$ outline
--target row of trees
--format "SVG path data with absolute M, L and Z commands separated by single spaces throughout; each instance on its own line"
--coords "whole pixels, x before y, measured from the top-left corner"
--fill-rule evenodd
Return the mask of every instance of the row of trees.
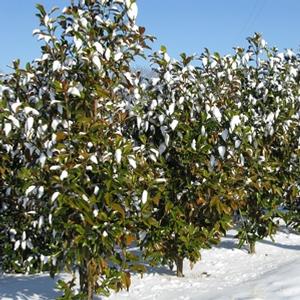
M 165 47 L 150 56 L 153 76 L 148 78 L 133 70 L 132 63 L 137 56 L 144 57 L 144 51 L 153 37 L 145 35 L 145 28 L 136 25 L 137 9 L 135 1 L 127 0 L 76 0 L 59 15 L 54 8 L 49 15 L 41 5 L 37 5 L 40 29 L 33 32 L 43 43 L 41 57 L 22 69 L 18 60 L 14 62 L 13 72 L 0 77 L 0 181 L 1 212 L 0 217 L 0 265 L 4 272 L 33 272 L 49 270 L 52 276 L 66 269 L 73 274 L 73 281 L 58 283 L 64 294 L 63 299 L 92 299 L 95 293 L 107 295 L 111 289 L 129 288 L 131 272 L 145 273 L 146 263 L 176 265 L 178 276 L 183 276 L 183 259 L 188 258 L 193 264 L 200 259 L 200 250 L 215 245 L 232 225 L 237 224 L 240 246 L 247 243 L 252 254 L 255 250 L 255 242 L 276 232 L 280 218 L 293 228 L 299 228 L 299 173 L 300 125 L 299 56 L 289 50 L 282 54 L 274 48 L 269 48 L 258 33 L 249 39 L 249 49 L 236 48 L 233 55 L 223 57 L 207 50 L 199 57 L 182 54 L 180 60 L 170 59 Z M 78 275 L 80 279 L 80 292 L 74 293 L 75 280 Z M 132 246 L 140 246 L 143 259 L 132 251 Z

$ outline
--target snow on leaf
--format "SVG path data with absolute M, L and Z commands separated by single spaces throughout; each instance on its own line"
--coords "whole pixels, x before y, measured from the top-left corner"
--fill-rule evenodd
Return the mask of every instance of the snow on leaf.
M 94 155 L 93 154 L 90 158 L 90 159 L 94 164 L 98 164 L 98 160 L 96 156 Z
M 149 157 L 152 161 L 157 162 L 157 158 L 154 154 L 150 154 Z
M 89 198 L 84 194 L 83 193 L 82 197 L 84 201 L 89 202 Z
M 75 96 L 81 97 L 79 96 L 81 96 L 80 92 L 78 88 L 74 86 L 75 87 L 70 87 L 68 90 L 68 94 Z
M 51 55 L 50 57 L 50 54 L 46 53 L 47 54 L 43 54 L 41 58 L 42 61 L 46 61 L 46 60 L 50 59 Z
M 45 15 L 44 19 L 44 23 L 47 27 L 49 24 L 50 19 L 48 15 Z
M 94 195 L 98 195 L 100 189 L 97 185 L 96 187 L 95 185 L 94 192 L 93 191 Z
M 212 109 L 212 112 L 214 116 L 220 124 L 222 117 L 221 111 L 220 113 L 219 107 L 218 109 L 215 105 Z
M 38 198 L 41 198 L 44 194 L 44 187 L 42 186 L 41 185 L 38 189 Z
M 102 69 L 101 61 L 100 60 L 98 56 L 96 55 L 94 55 L 92 59 L 93 62 L 96 67 L 100 70 Z
M 40 29 L 35 29 L 32 31 L 32 35 L 40 34 L 41 30 L 40 32 Z
M 175 103 L 171 103 L 168 109 L 168 114 L 171 115 L 174 113 L 175 109 Z
M 11 108 L 14 113 L 17 113 L 18 109 L 22 104 L 21 102 L 16 102 L 11 104 Z
M 253 141 L 253 139 L 252 135 L 248 135 L 247 139 L 248 137 L 248 141 L 251 145 Z
M 155 154 L 156 157 L 160 156 L 159 155 L 159 151 L 155 150 L 157 149 L 151 148 L 150 151 Z
M 115 159 L 118 164 L 120 164 L 121 163 L 122 153 L 121 149 L 117 149 L 115 153 Z
M 214 155 L 211 155 L 210 162 L 210 166 L 213 168 L 214 167 L 216 163 L 216 159 L 215 159 Z
M 25 194 L 27 196 L 33 191 L 34 191 L 36 187 L 37 186 L 33 185 L 31 186 L 30 186 L 26 189 Z
M 49 259 L 49 257 L 47 256 L 45 256 L 41 254 L 40 256 L 40 260 L 42 264 L 44 264 L 48 263 Z
M 236 140 L 235 143 L 235 148 L 239 148 L 241 144 L 241 141 L 240 140 Z
M 218 150 L 219 154 L 223 160 L 226 150 L 225 146 L 218 146 Z
M 54 72 L 61 69 L 61 63 L 57 60 L 53 62 L 53 67 L 52 65 L 53 72 Z
M 226 142 L 226 141 L 228 137 L 228 132 L 229 134 L 228 129 L 227 129 L 223 130 L 223 131 L 221 135 L 222 139 Z
M 59 170 L 61 169 L 61 166 L 59 165 L 54 165 L 50 167 L 51 172 L 52 171 Z
M 170 125 L 171 129 L 174 130 L 176 129 L 174 128 L 176 128 L 178 124 L 178 120 L 173 120 Z
M 75 35 L 74 37 L 74 43 L 77 50 L 78 50 L 82 47 L 83 43 L 83 42 L 79 37 L 78 39 Z
M 164 124 L 163 123 L 165 119 L 165 117 L 162 113 L 161 116 L 160 114 L 158 118 L 160 123 L 160 124 Z
M 171 59 L 170 60 L 170 56 L 166 53 L 164 53 L 164 60 L 168 63 L 169 63 Z
M 38 228 L 41 229 L 44 224 L 44 216 L 41 215 L 39 218 L 38 224 Z
M 97 217 L 99 213 L 99 209 L 94 209 L 93 212 L 93 216 L 96 217 Z
M 159 178 L 154 181 L 157 183 L 163 183 L 167 182 L 166 178 Z
M 10 234 L 15 235 L 17 234 L 17 231 L 13 228 L 12 227 L 9 231 Z
M 20 124 L 19 120 L 12 116 L 9 116 L 8 119 L 12 121 L 13 125 L 18 128 L 20 128 Z
M 128 161 L 130 165 L 131 165 L 133 169 L 136 169 L 137 166 L 135 158 L 132 156 L 128 156 Z
M 245 160 L 243 154 L 240 154 L 240 162 L 242 166 L 244 166 Z
M 126 2 L 127 6 L 127 13 L 130 20 L 135 21 L 136 17 L 137 19 L 138 9 L 137 4 L 134 2 L 130 3 L 130 6 L 127 0 Z
M 153 110 L 157 107 L 158 103 L 156 99 L 152 100 L 150 107 L 151 110 Z
M 26 241 L 27 240 L 21 242 L 21 247 L 24 251 L 25 250 L 27 245 Z
M 274 121 L 275 115 L 273 112 L 270 112 L 267 117 L 266 122 L 271 123 L 275 122 Z
M 56 119 L 53 119 L 51 123 L 51 128 L 54 130 L 52 131 L 56 131 L 59 124 L 60 124 L 60 120 L 55 118 Z
M 54 192 L 51 197 L 51 202 L 53 202 L 57 199 L 60 194 L 60 192 Z
M 256 89 L 259 90 L 264 88 L 264 82 L 260 82 L 257 86 Z
M 121 58 L 122 60 L 123 54 L 122 52 L 118 52 L 118 53 L 114 55 L 114 59 L 115 61 L 119 61 Z
M 171 75 L 169 71 L 168 71 L 164 74 L 164 78 L 166 82 L 170 82 L 171 80 Z
M 290 49 L 287 49 L 286 54 L 288 58 L 292 58 L 296 56 L 294 52 Z
M 111 56 L 111 50 L 108 48 L 107 48 L 104 55 L 106 60 L 109 61 Z
M 124 76 L 129 82 L 129 83 L 133 85 L 133 81 L 131 73 L 127 72 L 126 73 L 125 71 Z
M 195 151 L 196 151 L 196 141 L 194 138 L 191 144 L 191 148 Z
M 47 159 L 46 155 L 45 155 L 43 152 L 39 158 L 39 164 L 40 162 L 42 169 L 45 165 L 45 163 Z
M 26 113 L 27 115 L 31 113 L 32 114 L 36 116 L 38 116 L 40 113 L 35 109 L 31 107 L 25 107 L 23 111 L 24 111 L 25 115 Z
M 166 147 L 165 143 L 161 143 L 159 147 L 159 153 L 162 154 L 165 152 L 166 148 Z
M 216 67 L 218 64 L 214 59 L 211 64 L 211 67 L 212 69 Z
M 102 45 L 98 42 L 96 42 L 95 41 L 94 46 L 99 54 L 103 55 L 104 51 L 104 49 Z
M 142 120 L 141 117 L 138 116 L 136 120 L 137 122 L 137 128 L 140 129 Z
M 234 131 L 235 127 L 239 125 L 241 122 L 240 117 L 238 115 L 234 115 L 231 120 L 230 123 L 230 128 L 232 132 Z
M 12 129 L 12 127 L 11 123 L 5 123 L 4 128 L 5 135 L 8 136 Z
M 142 194 L 142 204 L 145 204 L 147 201 L 148 197 L 148 193 L 145 189 Z
M 152 85 L 156 86 L 159 82 L 160 80 L 160 78 L 158 77 L 154 78 L 152 78 Z
M 168 133 L 164 133 L 164 138 L 166 146 L 169 146 L 170 137 Z
M 33 245 L 30 239 L 29 238 L 26 242 L 26 247 L 30 249 L 33 249 Z
M 25 131 L 27 132 L 31 130 L 33 126 L 34 122 L 34 121 L 33 117 L 29 117 L 26 121 L 25 126 Z
M 204 67 L 206 67 L 208 63 L 208 58 L 207 57 L 203 57 L 202 59 L 202 63 Z
M 291 66 L 290 73 L 291 75 L 295 77 L 297 77 L 298 73 L 297 69 L 296 69 L 292 67 Z
M 45 40 L 46 43 L 49 43 L 51 39 L 51 36 L 47 34 L 38 34 L 38 40 Z
M 267 44 L 265 40 L 263 39 L 261 39 L 260 42 L 260 46 L 263 48 L 265 48 Z
M 18 250 L 18 248 L 19 248 L 21 243 L 20 240 L 17 240 L 14 245 L 14 251 Z
M 88 22 L 86 18 L 82 17 L 80 20 L 81 23 L 84 28 L 87 28 L 88 24 Z
M 67 178 L 68 178 L 68 172 L 65 170 L 64 169 L 60 176 L 60 180 L 62 181 Z
M 182 97 L 180 97 L 178 102 L 180 103 L 178 104 L 183 104 L 183 103 L 185 100 L 185 98 L 181 96 Z

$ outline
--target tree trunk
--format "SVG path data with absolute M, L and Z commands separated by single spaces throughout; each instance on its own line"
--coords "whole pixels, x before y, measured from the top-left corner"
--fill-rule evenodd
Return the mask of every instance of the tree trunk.
M 94 270 L 95 264 L 94 266 L 94 261 L 93 259 L 88 262 L 87 263 L 87 300 L 93 300 L 94 291 L 94 287 L 95 281 L 94 283 L 95 268 Z
M 82 267 L 83 266 L 79 267 L 79 273 L 80 291 L 85 295 L 87 295 L 87 300 L 93 300 L 94 290 L 94 285 L 93 278 L 90 273 L 89 263 L 87 262 L 86 261 L 86 265 Z
M 89 281 L 88 284 L 88 296 L 87 300 L 93 300 L 94 291 L 93 282 Z
M 177 257 L 176 261 L 177 273 L 177 277 L 184 277 L 183 272 L 183 258 L 179 257 Z
M 80 287 L 80 291 L 86 294 L 87 294 L 88 291 L 87 286 L 87 273 L 85 269 L 85 267 L 80 266 L 79 269 L 79 279 Z
M 255 254 L 256 253 L 255 246 L 255 241 L 251 241 L 250 243 L 249 241 L 249 254 Z

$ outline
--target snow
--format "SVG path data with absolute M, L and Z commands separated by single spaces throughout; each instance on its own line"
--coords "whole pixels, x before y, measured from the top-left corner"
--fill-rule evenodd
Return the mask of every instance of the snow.
M 275 244 L 269 239 L 259 242 L 256 247 L 257 255 L 248 255 L 246 248 L 236 249 L 235 230 L 230 230 L 219 246 L 212 249 L 202 251 L 202 260 L 195 265 L 191 271 L 188 260 L 184 262 L 185 278 L 177 278 L 172 271 L 164 267 L 151 269 L 141 278 L 137 275 L 132 275 L 132 285 L 129 292 L 123 291 L 117 294 L 112 294 L 109 298 L 103 297 L 96 297 L 97 300 L 165 300 L 169 299 L 188 300 L 194 300 L 198 299 L 205 300 L 215 299 L 222 300 L 228 299 L 241 300 L 283 299 L 296 300 L 300 299 L 300 235 L 290 232 L 283 228 L 275 235 Z M 28 276 L 18 275 L 3 275 L 0 280 L 0 299 L 5 300 L 46 300 L 55 299 L 59 294 L 54 287 L 54 281 L 46 274 Z M 60 278 L 68 275 L 62 274 Z

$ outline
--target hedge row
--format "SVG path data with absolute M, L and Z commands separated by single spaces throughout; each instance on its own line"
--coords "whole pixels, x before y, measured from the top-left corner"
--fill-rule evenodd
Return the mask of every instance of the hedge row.
M 248 49 L 236 48 L 233 55 L 224 56 L 206 51 L 200 56 L 189 56 L 182 54 L 180 60 L 170 59 L 165 46 L 147 58 L 143 52 L 154 38 L 145 34 L 145 28 L 136 25 L 137 4 L 130 0 L 76 0 L 59 15 L 55 8 L 48 15 L 42 5 L 37 5 L 40 28 L 33 33 L 43 42 L 40 57 L 21 69 L 19 60 L 13 63 L 13 72 L 0 76 L 0 198 L 0 266 L 4 272 L 22 272 L 31 273 L 48 270 L 52 276 L 66 270 L 73 274 L 73 281 L 58 283 L 64 294 L 60 299 L 92 299 L 94 293 L 107 295 L 111 289 L 129 288 L 131 272 L 145 273 L 147 264 L 159 264 L 176 265 L 178 276 L 183 276 L 182 264 L 185 258 L 195 264 L 200 258 L 200 250 L 218 243 L 230 227 L 237 226 L 240 245 L 248 244 L 250 253 L 255 252 L 255 242 L 275 233 L 281 218 L 288 225 L 298 230 L 300 225 L 299 211 L 300 91 L 299 86 L 300 56 L 289 50 L 282 54 L 275 48 L 269 48 L 258 33 L 248 39 Z M 147 77 L 132 68 L 132 63 L 138 55 L 144 57 L 151 65 L 153 77 Z M 78 275 L 80 279 L 80 292 L 74 292 L 75 280 Z M 140 247 L 142 257 L 131 250 L 134 245 Z

